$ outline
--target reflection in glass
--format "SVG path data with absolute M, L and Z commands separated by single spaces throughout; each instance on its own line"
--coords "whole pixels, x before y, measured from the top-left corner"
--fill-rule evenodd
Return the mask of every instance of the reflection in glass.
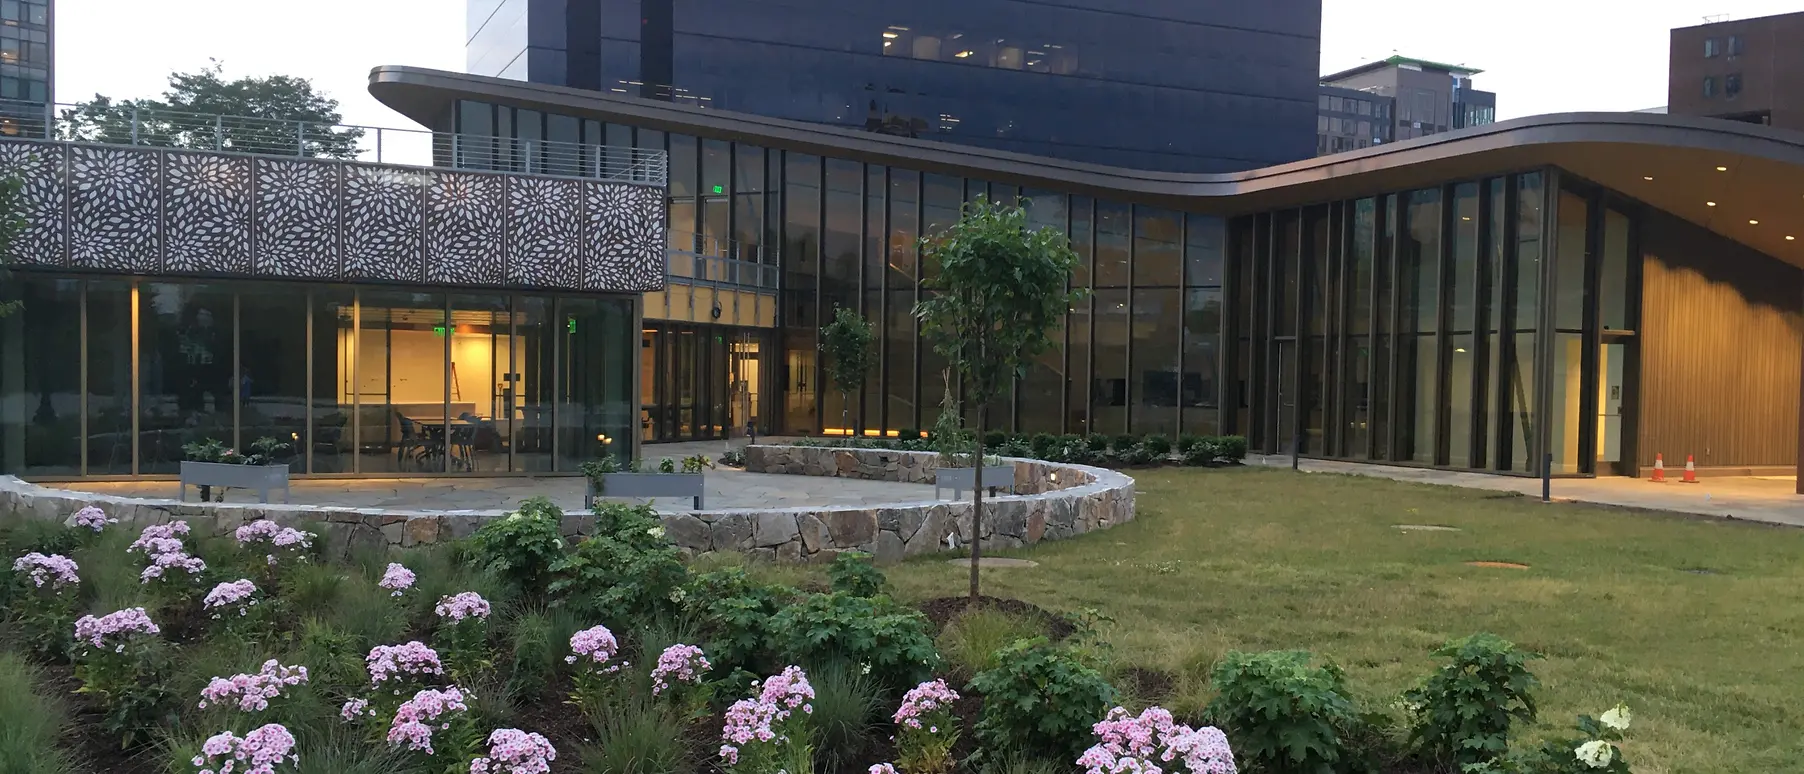
M 1440 189 L 1410 191 L 1397 263 L 1398 306 L 1396 368 L 1396 447 L 1393 459 L 1433 464 L 1435 460 L 1436 375 L 1437 361 L 1434 335 L 1438 327 L 1439 304 L 1438 289 L 1440 245 Z
M 1127 362 L 1130 327 L 1128 290 L 1106 290 L 1095 292 L 1094 359 L 1090 400 L 1092 420 L 1090 432 L 1113 434 L 1126 432 L 1128 396 Z
M 1134 285 L 1138 287 L 1159 286 L 1175 286 L 1181 284 L 1181 254 L 1182 222 L 1178 213 L 1166 210 L 1136 205 L 1134 209 Z
M 1132 410 L 1130 432 L 1137 434 L 1157 433 L 1174 437 L 1177 431 L 1177 412 L 1183 376 L 1180 366 L 1181 350 L 1179 344 L 1181 291 L 1174 289 L 1138 289 L 1133 292 L 1132 323 L 1132 359 L 1135 378 L 1130 382 Z
M 785 221 L 783 261 L 787 274 L 783 297 L 786 332 L 784 336 L 783 424 L 785 432 L 806 433 L 817 429 L 817 282 L 817 262 L 820 256 L 821 163 L 819 157 L 785 152 L 785 200 L 783 209 Z
M 0 302 L 17 301 L 24 305 L 9 316 L 0 317 L 0 473 L 23 475 L 77 475 L 81 469 L 81 369 L 79 358 L 71 356 L 80 351 L 81 284 L 75 279 L 33 278 L 0 286 Z
M 1590 211 L 1587 198 L 1563 189 L 1559 197 L 1554 262 L 1556 279 L 1552 287 L 1555 294 L 1556 334 L 1552 339 L 1549 409 L 1546 425 L 1554 473 L 1576 473 L 1581 471 L 1579 448 L 1584 377 L 1582 323 L 1585 282 L 1586 242 Z
M 360 293 L 360 326 L 355 335 L 336 342 L 354 377 L 340 403 L 358 402 L 358 472 L 442 472 L 448 470 L 446 437 L 449 420 L 458 412 L 447 413 L 446 351 L 448 331 L 442 294 L 363 289 Z
M 126 475 L 133 473 L 132 394 L 133 343 L 132 336 L 133 289 L 127 281 L 95 281 L 86 282 L 85 305 L 87 338 L 86 351 L 87 372 L 86 445 L 87 475 Z
M 1191 214 L 1187 218 L 1185 234 L 1185 285 L 1194 287 L 1220 286 L 1222 282 L 1223 254 L 1225 237 L 1225 221 L 1219 217 Z
M 340 288 L 319 288 L 309 292 L 312 376 L 311 430 L 309 473 L 340 474 L 354 472 L 355 430 L 352 424 L 355 409 L 351 401 L 354 381 L 351 352 L 341 345 L 355 339 L 353 291 Z
M 625 460 L 631 453 L 630 434 L 637 416 L 637 385 L 632 383 L 633 359 L 638 357 L 638 338 L 631 330 L 631 302 L 622 299 L 558 298 L 554 335 L 558 337 L 559 379 L 557 417 L 557 459 L 555 469 L 561 472 L 577 472 L 582 462 L 606 455 Z
M 184 444 L 209 440 L 236 447 L 233 424 L 234 348 L 233 323 L 235 308 L 231 293 L 216 286 L 168 283 L 143 283 L 139 290 L 139 374 L 140 380 L 138 453 L 140 474 L 177 474 Z
M 887 255 L 888 321 L 883 342 L 888 375 L 886 385 L 888 423 L 891 429 L 920 428 L 924 421 L 917 406 L 915 361 L 917 341 L 916 320 L 913 314 L 919 210 L 920 175 L 913 171 L 892 170 L 889 181 L 888 214 L 889 231 Z
M 1539 283 L 1542 263 L 1543 175 L 1537 172 L 1520 175 L 1517 179 L 1516 267 L 1514 317 L 1510 327 L 1514 332 L 1514 362 L 1506 363 L 1498 387 L 1504 394 L 1507 408 L 1505 436 L 1510 439 L 1509 471 L 1532 472 L 1539 468 L 1530 450 L 1536 439 L 1534 431 L 1534 358 L 1539 305 Z
M 1210 435 L 1219 434 L 1218 405 L 1221 386 L 1218 374 L 1219 347 L 1222 318 L 1222 294 L 1219 288 L 1185 290 L 1185 304 L 1183 312 L 1183 358 L 1181 380 L 1179 386 L 1182 432 L 1187 434 Z
M 260 438 L 272 438 L 286 445 L 288 451 L 278 461 L 291 463 L 291 473 L 305 472 L 302 457 L 307 427 L 307 295 L 277 285 L 239 285 L 239 363 L 234 394 L 238 402 L 239 444 L 247 447 Z
M 1449 407 L 1448 447 L 1447 464 L 1456 467 L 1473 467 L 1471 427 L 1475 411 L 1483 408 L 1474 405 L 1473 385 L 1475 377 L 1476 339 L 1474 331 L 1478 301 L 1479 233 L 1479 213 L 1478 184 L 1465 182 L 1454 188 L 1452 270 L 1446 290 L 1449 294 L 1451 327 L 1447 334 L 1448 351 L 1442 354 L 1448 359 L 1448 396 L 1443 402 Z
M 1096 207 L 1095 279 L 1098 287 L 1125 287 L 1130 283 L 1130 254 L 1131 218 L 1129 205 L 1114 202 L 1098 201 Z
M 1351 275 L 1348 321 L 1349 333 L 1343 365 L 1342 409 L 1341 416 L 1344 423 L 1340 455 L 1361 460 L 1368 456 L 1370 409 L 1373 396 L 1370 389 L 1372 288 L 1373 256 L 1376 222 L 1376 200 L 1367 198 L 1352 202 L 1352 239 L 1346 271 Z

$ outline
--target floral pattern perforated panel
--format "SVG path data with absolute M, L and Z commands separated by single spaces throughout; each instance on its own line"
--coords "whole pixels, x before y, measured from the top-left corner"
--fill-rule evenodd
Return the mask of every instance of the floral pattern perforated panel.
M 168 149 L 0 139 L 0 170 L 20 176 L 27 226 L 13 247 L 21 263 L 120 273 L 377 280 L 485 287 L 521 287 L 631 293 L 662 289 L 666 270 L 664 189 L 649 185 L 381 165 L 308 158 L 281 158 Z
M 68 222 L 69 266 L 76 268 L 130 272 L 161 272 L 160 188 L 162 153 L 104 147 L 69 146 L 68 195 Z
M 250 247 L 251 211 L 250 159 L 246 157 L 182 152 L 165 153 L 163 211 L 165 240 L 164 271 L 175 273 L 249 273 L 251 269 Z
M 258 158 L 256 162 L 255 226 L 256 230 L 256 273 L 264 275 L 329 279 L 340 277 L 340 234 L 339 221 L 341 194 L 340 166 L 308 162 Z
M 26 227 L 13 244 L 13 258 L 20 263 L 62 267 L 65 261 L 66 233 L 64 222 L 66 148 L 60 146 L 44 144 L 0 143 L 0 174 L 19 177 L 22 183 L 20 204 Z
M 425 275 L 428 282 L 463 284 L 498 285 L 504 283 L 502 190 L 506 179 L 497 175 L 437 172 L 433 174 L 434 184 L 427 190 Z
M 511 178 L 508 186 L 509 284 L 536 287 L 576 287 L 581 276 L 583 183 L 577 181 L 540 178 Z

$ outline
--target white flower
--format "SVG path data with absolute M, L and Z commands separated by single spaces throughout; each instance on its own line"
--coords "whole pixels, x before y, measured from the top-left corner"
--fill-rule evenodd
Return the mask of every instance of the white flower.
M 664 528 L 660 526 L 655 526 L 647 529 L 647 534 L 654 538 L 660 539 L 664 537 L 665 533 Z
M 1603 741 L 1592 741 L 1579 746 L 1575 751 L 1576 758 L 1581 762 L 1593 768 L 1604 768 L 1610 764 L 1614 756 L 1614 747 L 1607 742 Z
M 1630 710 L 1625 704 L 1619 703 L 1617 706 L 1603 713 L 1599 720 L 1602 725 L 1617 731 L 1625 731 L 1629 726 L 1632 719 L 1632 714 Z

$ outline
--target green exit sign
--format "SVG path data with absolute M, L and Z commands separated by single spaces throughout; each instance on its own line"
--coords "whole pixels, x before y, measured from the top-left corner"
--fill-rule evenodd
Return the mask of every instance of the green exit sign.
M 720 194 L 724 193 L 724 186 L 720 185 L 713 185 L 712 188 L 712 193 L 716 194 Z

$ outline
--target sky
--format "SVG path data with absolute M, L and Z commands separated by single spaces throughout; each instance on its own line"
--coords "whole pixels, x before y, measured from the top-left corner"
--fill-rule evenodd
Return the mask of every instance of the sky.
M 306 3 L 263 0 L 62 0 L 57 7 L 57 100 L 67 103 L 103 93 L 118 99 L 160 95 L 169 72 L 197 70 L 218 58 L 228 77 L 282 73 L 310 78 L 317 88 L 338 99 L 347 124 L 410 128 L 416 125 L 367 95 L 367 72 L 378 64 L 401 64 L 450 70 L 463 69 L 464 0 L 310 0 Z M 1702 24 L 1705 16 L 1751 17 L 1804 10 L 1804 0 L 1508 0 L 1386 3 L 1369 0 L 1324 0 L 1321 72 L 1328 73 L 1397 54 L 1482 69 L 1473 86 L 1498 93 L 1498 118 L 1583 110 L 1635 110 L 1665 105 L 1669 28 Z

